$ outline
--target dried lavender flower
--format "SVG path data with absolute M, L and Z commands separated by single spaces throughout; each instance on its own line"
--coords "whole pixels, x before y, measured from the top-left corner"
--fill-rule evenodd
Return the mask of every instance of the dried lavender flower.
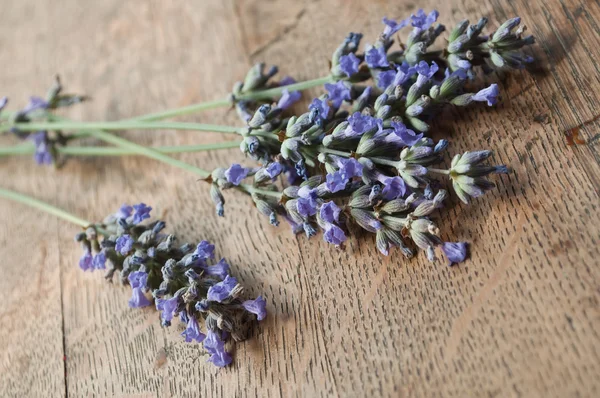
M 160 314 L 163 326 L 170 326 L 176 316 L 186 325 L 182 334 L 186 342 L 204 342 L 204 346 L 210 355 L 209 361 L 218 367 L 227 366 L 233 360 L 225 348 L 225 341 L 229 336 L 238 341 L 243 339 L 252 319 L 263 320 L 266 315 L 266 302 L 261 295 L 255 300 L 243 299 L 244 288 L 229 273 L 229 264 L 223 259 L 213 265 L 215 246 L 204 240 L 195 246 L 189 244 L 177 245 L 175 236 L 162 233 L 166 223 L 159 221 L 143 223 L 150 215 L 151 207 L 141 203 L 133 206 L 124 205 L 115 213 L 108 216 L 103 223 L 88 228 L 86 232 L 78 234 L 76 239 L 85 250 L 79 264 L 83 270 L 102 269 L 107 268 L 107 278 L 112 279 L 116 271 L 120 271 L 120 280 L 132 287 L 132 296 L 129 301 L 130 308 L 138 308 L 152 305 L 152 298 Z M 101 240 L 95 228 L 100 228 L 108 234 Z M 203 318 L 207 334 L 202 332 L 200 322 Z

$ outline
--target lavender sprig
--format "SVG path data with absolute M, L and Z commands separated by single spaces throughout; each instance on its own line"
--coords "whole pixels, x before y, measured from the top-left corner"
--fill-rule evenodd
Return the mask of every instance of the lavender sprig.
M 106 270 L 106 279 L 112 280 L 116 271 L 120 271 L 120 279 L 123 284 L 130 284 L 133 294 L 129 302 L 129 307 L 136 308 L 152 305 L 152 297 L 161 315 L 162 326 L 170 326 L 174 317 L 178 317 L 186 326 L 182 334 L 187 342 L 203 342 L 205 348 L 210 355 L 209 361 L 220 368 L 233 362 L 230 355 L 223 346 L 230 335 L 237 342 L 245 339 L 252 319 L 262 320 L 266 315 L 266 301 L 260 296 L 254 300 L 244 299 L 244 288 L 229 272 L 229 264 L 223 259 L 215 263 L 214 246 L 205 240 L 194 246 L 188 243 L 178 244 L 176 235 L 163 233 L 166 223 L 158 220 L 144 225 L 143 221 L 150 217 L 151 207 L 142 203 L 132 206 L 123 205 L 116 213 L 109 215 L 99 226 L 91 226 L 76 236 L 84 251 L 79 264 L 83 270 Z M 106 235 L 101 240 L 97 228 L 104 230 Z M 202 333 L 200 323 L 203 319 L 206 333 Z

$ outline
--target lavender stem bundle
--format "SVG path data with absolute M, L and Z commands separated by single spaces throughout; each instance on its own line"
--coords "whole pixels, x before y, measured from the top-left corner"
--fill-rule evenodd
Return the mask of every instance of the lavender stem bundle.
M 132 296 L 128 303 L 131 308 L 139 308 L 152 305 L 153 298 L 156 307 L 161 313 L 162 326 L 170 326 L 175 316 L 186 325 L 182 334 L 186 342 L 202 342 L 209 355 L 209 361 L 220 368 L 232 363 L 232 358 L 225 348 L 225 342 L 230 338 L 236 341 L 244 340 L 254 319 L 261 321 L 266 315 L 266 301 L 260 296 L 255 299 L 244 299 L 244 288 L 229 272 L 229 264 L 223 259 L 215 263 L 214 246 L 205 240 L 196 245 L 178 242 L 176 235 L 163 233 L 166 223 L 160 220 L 143 224 L 150 216 L 151 207 L 142 203 L 132 206 L 123 205 L 116 213 L 110 215 L 101 223 L 94 224 L 44 202 L 16 192 L 0 188 L 0 196 L 52 214 L 83 228 L 83 232 L 77 234 L 75 240 L 81 244 L 84 252 L 78 264 L 82 270 L 106 270 L 106 280 L 111 281 L 118 270 L 121 283 L 132 287 Z M 202 332 L 200 323 L 203 319 L 206 333 Z
M 258 64 L 251 68 L 243 82 L 237 83 L 228 99 L 190 106 L 111 123 L 79 123 L 54 119 L 49 111 L 82 101 L 82 97 L 62 95 L 60 87 L 51 90 L 46 100 L 34 100 L 0 130 L 11 130 L 17 134 L 33 137 L 38 161 L 50 164 L 58 153 L 57 147 L 67 144 L 71 136 L 63 136 L 62 130 L 84 129 L 89 135 L 115 145 L 128 153 L 137 153 L 192 172 L 211 184 L 210 194 L 219 216 L 223 216 L 225 201 L 222 191 L 233 188 L 250 195 L 257 209 L 277 226 L 282 218 L 290 223 L 294 232 L 304 232 L 309 238 L 321 230 L 327 242 L 342 248 L 349 232 L 356 228 L 375 234 L 377 249 L 387 255 L 391 247 L 398 247 L 406 257 L 414 256 L 416 246 L 426 251 L 429 260 L 435 261 L 438 247 L 452 263 L 463 261 L 467 254 L 466 243 L 443 242 L 438 226 L 429 217 L 444 209 L 443 203 L 448 194 L 441 179 L 451 182 L 452 189 L 461 202 L 468 203 L 494 187 L 491 176 L 508 172 L 508 166 L 488 164 L 493 152 L 487 149 L 455 154 L 449 167 L 436 166 L 443 162 L 449 142 L 443 139 L 436 142 L 427 137 L 436 118 L 447 106 L 465 106 L 480 102 L 492 106 L 498 102 L 499 89 L 496 84 L 470 91 L 476 83 L 476 70 L 488 73 L 500 68 L 522 68 L 533 59 L 520 50 L 534 42 L 533 36 L 525 36 L 519 18 L 510 19 L 489 35 L 482 34 L 488 19 L 482 18 L 474 26 L 464 20 L 451 30 L 444 48 L 436 49 L 433 45 L 446 29 L 437 22 L 438 13 L 420 10 L 405 20 L 397 21 L 384 18 L 384 29 L 377 39 L 359 51 L 362 34 L 350 33 L 334 51 L 328 76 L 296 84 L 291 78 L 273 81 L 278 68 Z M 241 152 L 259 163 L 260 167 L 245 167 L 236 163 L 227 168 L 218 168 L 210 172 L 172 158 L 157 150 L 136 144 L 104 131 L 90 131 L 99 128 L 159 128 L 169 126 L 173 128 L 220 131 L 241 135 Z M 181 115 L 231 103 L 246 124 L 245 128 L 179 123 L 157 123 L 159 119 Z M 326 93 L 312 100 L 306 113 L 287 117 L 288 109 L 301 98 L 299 91 L 323 83 Z M 406 26 L 413 26 L 407 39 L 394 49 L 396 33 Z M 288 177 L 288 187 L 275 183 L 282 174 Z M 48 131 L 55 131 L 54 139 L 48 138 Z M 45 129 L 30 135 L 25 131 Z

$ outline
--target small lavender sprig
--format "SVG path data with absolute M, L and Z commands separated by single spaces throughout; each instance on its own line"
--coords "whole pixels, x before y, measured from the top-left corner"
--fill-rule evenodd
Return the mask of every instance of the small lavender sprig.
M 163 233 L 166 223 L 159 220 L 146 224 L 142 222 L 150 217 L 151 208 L 143 203 L 132 206 L 124 205 L 115 213 L 108 216 L 102 223 L 88 227 L 85 232 L 77 234 L 76 239 L 82 246 L 84 252 L 78 264 L 82 270 L 106 270 L 106 279 L 112 280 L 116 272 L 120 270 L 120 279 L 123 284 L 130 284 L 133 294 L 129 302 L 129 307 L 136 308 L 152 305 L 152 299 L 146 294 L 151 292 L 157 309 L 161 312 L 162 326 L 170 326 L 174 317 L 178 317 L 187 326 L 182 334 L 187 342 L 202 342 L 210 356 L 208 360 L 218 367 L 228 366 L 233 360 L 223 346 L 230 335 L 235 341 L 245 340 L 252 319 L 263 320 L 266 315 L 266 302 L 262 297 L 252 300 L 243 300 L 244 288 L 229 273 L 229 264 L 223 259 L 214 263 L 214 246 L 205 240 L 194 246 L 188 243 L 178 244 L 176 235 Z M 101 240 L 97 229 L 102 228 L 106 235 Z M 204 319 L 206 333 L 201 332 L 200 323 Z

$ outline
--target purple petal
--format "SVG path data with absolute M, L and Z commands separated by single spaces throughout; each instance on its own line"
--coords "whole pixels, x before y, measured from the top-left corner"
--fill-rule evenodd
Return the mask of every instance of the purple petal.
M 388 62 L 385 48 L 382 45 L 377 47 L 370 47 L 365 53 L 365 60 L 367 64 L 370 68 L 385 68 L 389 66 L 389 62 Z
M 463 262 L 467 256 L 467 243 L 463 242 L 459 242 L 455 243 L 451 242 L 446 242 L 442 244 L 441 248 L 444 253 L 450 262 L 450 264 Z
M 497 84 L 493 84 L 486 88 L 481 90 L 470 98 L 475 101 L 487 102 L 487 106 L 492 106 L 496 104 L 498 100 L 496 99 L 499 95 L 499 89 Z
M 132 224 L 136 225 L 140 223 L 144 220 L 148 218 L 150 218 L 150 212 L 152 208 L 143 203 L 139 203 L 141 204 L 134 205 L 133 208 L 134 211 L 133 216 Z
M 290 92 L 286 89 L 282 90 L 282 95 L 278 102 L 277 107 L 278 108 L 282 109 L 286 109 L 290 107 L 295 103 L 301 99 L 301 95 L 302 95 L 300 91 L 294 91 Z
M 353 53 L 341 56 L 339 62 L 340 70 L 344 73 L 349 77 L 350 77 L 358 72 L 360 61 L 358 57 Z
M 333 84 L 329 83 L 325 84 L 324 86 L 328 93 L 328 97 L 331 102 L 335 108 L 339 108 L 344 100 L 350 101 L 351 99 L 350 87 L 343 81 L 339 81 Z
M 332 200 L 322 205 L 320 209 L 320 216 L 323 221 L 330 223 L 339 222 L 339 217 L 341 210 Z
M 207 298 L 208 300 L 213 301 L 221 302 L 225 300 L 229 296 L 232 291 L 238 284 L 236 278 L 227 275 L 224 280 L 212 286 L 208 289 Z
M 139 308 L 148 306 L 152 304 L 152 303 L 145 295 L 143 291 L 143 289 L 136 287 L 132 289 L 132 296 L 128 302 L 130 308 Z
M 124 234 L 117 239 L 115 249 L 123 255 L 125 256 L 126 255 L 132 250 L 134 242 L 130 235 L 126 234 Z
M 200 330 L 198 322 L 194 316 L 189 316 L 187 322 L 186 329 L 182 332 L 182 336 L 184 336 L 186 342 L 191 342 L 195 340 L 199 343 L 205 340 L 206 336 Z
M 93 256 L 90 252 L 86 250 L 82 256 L 79 261 L 79 267 L 84 271 L 86 271 L 94 268 L 92 264 L 93 260 Z
M 206 275 L 215 276 L 222 280 L 226 278 L 228 274 L 229 270 L 229 264 L 224 260 L 226 259 L 221 259 L 217 264 L 210 266 L 200 266 L 204 271 Z
M 262 296 L 260 296 L 254 300 L 248 300 L 243 302 L 242 305 L 247 311 L 256 315 L 257 315 L 257 320 L 262 321 L 266 316 L 266 302 Z
M 198 244 L 196 249 L 193 254 L 197 256 L 198 256 L 199 259 L 203 260 L 210 259 L 214 258 L 214 254 L 215 246 L 209 242 L 205 240 L 203 240 Z
M 334 224 L 329 224 L 327 227 L 323 236 L 325 241 L 334 245 L 338 246 L 344 242 L 347 239 L 344 232 L 341 228 Z
M 243 179 L 248 175 L 249 169 L 243 167 L 239 164 L 234 164 L 225 171 L 225 176 L 228 182 L 229 182 L 236 186 L 240 184 Z

